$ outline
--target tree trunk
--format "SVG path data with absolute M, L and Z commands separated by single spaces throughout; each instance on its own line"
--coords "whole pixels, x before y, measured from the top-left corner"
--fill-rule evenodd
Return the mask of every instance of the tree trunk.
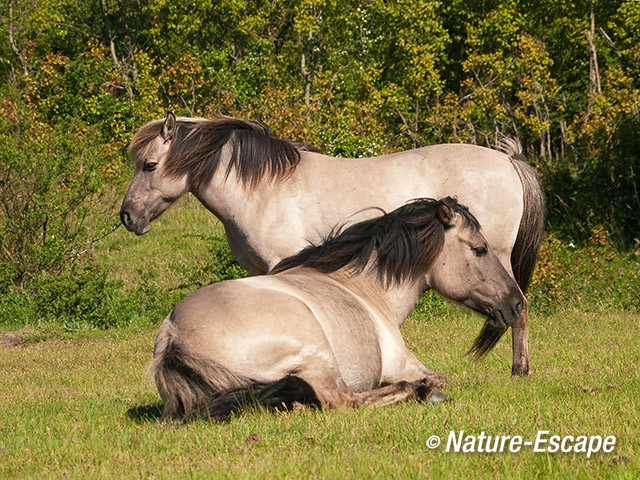
M 593 4 L 591 1 L 590 24 L 590 31 L 586 32 L 586 37 L 587 39 L 590 57 L 590 93 L 602 94 L 601 86 L 598 63 L 597 54 L 594 42 L 595 28 L 595 16 L 593 10 Z
M 14 32 L 14 26 L 13 3 L 15 2 L 9 1 L 8 18 L 8 34 L 10 46 L 12 50 L 18 58 L 21 64 L 24 76 L 27 76 L 28 74 L 27 62 L 24 56 L 20 50 L 17 46 L 15 39 Z
M 118 59 L 116 51 L 109 18 L 108 8 L 105 0 L 101 0 L 102 9 L 108 38 L 110 53 L 111 51 L 112 60 L 117 71 L 119 71 L 122 77 L 124 86 L 125 89 L 129 98 L 130 104 L 134 104 L 134 98 L 133 91 L 129 77 L 124 68 Z
M 303 42 L 299 34 L 299 41 L 302 46 L 302 50 L 300 66 L 301 72 L 305 83 L 304 88 L 305 110 L 305 118 L 306 122 L 310 122 L 310 105 L 311 101 L 310 97 L 311 83 L 311 70 L 307 68 L 307 54 L 311 40 L 313 39 L 313 32 L 311 28 L 308 33 L 307 40 Z

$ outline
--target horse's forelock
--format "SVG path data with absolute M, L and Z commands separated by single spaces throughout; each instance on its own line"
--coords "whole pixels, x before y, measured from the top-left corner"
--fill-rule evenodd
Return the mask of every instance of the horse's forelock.
M 134 136 L 130 144 L 128 151 L 130 159 L 137 166 L 144 161 L 143 153 L 149 146 L 150 142 L 154 140 L 160 134 L 163 122 L 163 120 L 155 120 L 146 124 L 139 129 Z

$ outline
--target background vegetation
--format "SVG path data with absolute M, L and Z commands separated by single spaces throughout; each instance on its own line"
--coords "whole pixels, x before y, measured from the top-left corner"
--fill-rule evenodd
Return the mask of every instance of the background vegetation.
M 138 126 L 170 109 L 182 115 L 230 115 L 263 120 L 280 136 L 314 143 L 330 154 L 349 157 L 376 154 L 440 142 L 468 142 L 492 146 L 500 134 L 518 136 L 542 177 L 548 200 L 548 236 L 532 292 L 535 307 L 549 312 L 561 308 L 619 308 L 637 310 L 639 302 L 640 202 L 637 180 L 640 169 L 640 2 L 604 0 L 568 2 L 395 0 L 391 2 L 316 0 L 253 1 L 104 0 L 86 3 L 76 0 L 0 0 L 0 319 L 4 325 L 51 324 L 71 329 L 120 325 L 147 318 L 147 312 L 169 308 L 176 299 L 202 283 L 243 274 L 231 258 L 219 231 L 189 247 L 186 238 L 179 245 L 194 254 L 210 254 L 182 278 L 125 280 L 120 272 L 122 263 L 96 261 L 110 256 L 108 233 L 118 226 L 116 211 L 131 169 L 126 157 L 127 144 Z M 158 296 L 170 299 L 159 305 Z M 163 295 L 167 288 L 176 295 Z

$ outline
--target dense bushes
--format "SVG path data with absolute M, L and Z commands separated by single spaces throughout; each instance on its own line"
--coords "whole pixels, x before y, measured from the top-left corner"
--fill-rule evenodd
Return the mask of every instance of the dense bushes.
M 39 121 L 34 113 L 18 101 L 5 100 L 0 106 L 0 295 L 1 299 L 0 320 L 4 323 L 30 324 L 60 322 L 68 326 L 79 323 L 108 327 L 110 320 L 105 310 L 110 308 L 117 285 L 91 263 L 94 243 L 117 225 L 114 213 L 114 198 L 107 195 L 106 152 L 92 129 L 72 121 L 52 127 Z
M 32 328 L 71 331 L 143 325 L 160 321 L 184 295 L 167 295 L 165 291 L 161 293 L 152 285 L 145 285 L 135 288 L 126 288 L 121 281 L 113 280 L 101 267 L 94 266 L 81 270 L 72 270 L 30 282 L 27 288 L 19 291 L 13 287 L 1 295 L 0 310 L 0 325 L 12 328 Z
M 40 276 L 60 274 L 75 264 L 82 265 L 85 258 L 90 258 L 93 243 L 115 225 L 113 216 L 106 217 L 113 208 L 105 192 L 105 176 L 102 172 L 106 156 L 102 145 L 94 140 L 95 133 L 83 125 L 70 122 L 52 127 L 38 121 L 32 113 L 18 105 L 6 102 L 0 112 L 0 263 L 0 293 L 11 285 L 21 289 Z
M 584 245 L 577 245 L 571 242 L 566 243 L 561 241 L 552 232 L 546 236 L 532 283 L 529 295 L 533 310 L 542 313 L 577 310 L 584 311 L 601 311 L 609 309 L 640 311 L 640 243 L 631 252 L 620 252 L 612 242 L 610 235 L 602 229 L 595 232 Z

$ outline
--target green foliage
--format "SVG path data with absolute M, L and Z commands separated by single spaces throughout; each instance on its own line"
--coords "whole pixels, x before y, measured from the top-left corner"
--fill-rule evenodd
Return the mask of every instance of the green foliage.
M 182 291 L 192 291 L 198 288 L 214 283 L 222 281 L 246 277 L 249 274 L 238 263 L 233 255 L 229 246 L 224 237 L 214 237 L 210 239 L 211 243 L 209 250 L 206 263 L 198 268 L 194 269 L 193 273 L 189 276 L 187 281 L 178 286 L 175 290 Z
M 29 328 L 44 332 L 48 330 L 70 332 L 146 325 L 158 322 L 177 304 L 184 294 L 172 295 L 162 294 L 152 285 L 142 285 L 138 287 L 126 287 L 122 281 L 113 279 L 102 267 L 94 265 L 83 269 L 76 267 L 55 275 L 45 275 L 33 280 L 21 292 L 12 287 L 0 296 L 0 325 L 12 328 Z
M 583 245 L 565 244 L 552 234 L 546 236 L 529 292 L 529 298 L 532 310 L 549 314 L 572 311 L 589 311 L 598 312 L 610 310 L 622 310 L 637 312 L 640 308 L 640 249 L 630 253 L 622 253 L 617 250 L 609 234 L 602 227 Z
M 52 128 L 34 119 L 29 112 L 21 112 L 18 105 L 6 103 L 0 118 L 0 261 L 0 286 L 15 285 L 19 287 L 42 273 L 56 274 L 65 270 L 70 262 L 79 262 L 90 255 L 92 243 L 114 225 L 114 221 L 104 216 L 110 205 L 105 205 L 104 180 L 101 171 L 106 162 L 104 150 L 93 138 L 96 133 L 79 124 L 69 124 Z
M 71 319 L 72 325 L 84 323 L 93 325 L 97 327 L 106 327 L 112 323 L 105 310 L 119 283 L 108 280 L 106 272 L 102 272 L 94 268 L 80 272 L 74 271 L 63 274 L 42 277 L 37 283 L 36 292 L 36 309 L 39 318 L 46 319 L 55 323 L 60 322 L 65 323 L 66 319 Z M 64 326 L 69 328 L 68 323 Z
M 323 146 L 327 154 L 340 157 L 351 158 L 364 157 L 378 155 L 383 153 L 385 141 L 382 132 L 376 131 L 372 125 L 366 125 L 367 118 L 361 118 L 356 120 L 345 114 L 338 114 L 331 118 L 327 118 L 325 122 L 318 125 L 314 130 L 314 134 L 317 139 L 317 143 Z

